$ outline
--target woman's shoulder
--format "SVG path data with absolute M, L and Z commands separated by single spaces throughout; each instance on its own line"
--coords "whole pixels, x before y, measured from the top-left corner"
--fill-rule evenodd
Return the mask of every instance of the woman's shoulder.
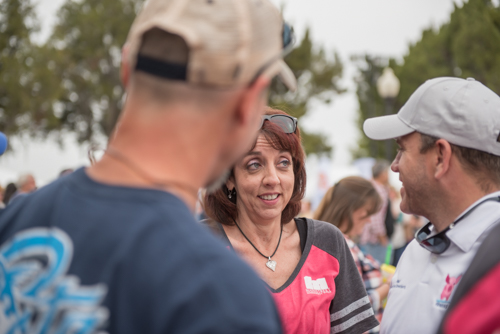
M 351 250 L 343 233 L 335 226 L 327 222 L 311 219 L 307 219 L 308 229 L 308 239 L 310 235 L 312 237 L 309 241 L 311 245 L 335 258 L 340 263 L 344 265 L 353 261 Z M 357 273 L 357 267 L 352 263 Z
M 338 238 L 343 240 L 344 236 L 342 232 L 334 225 L 330 223 L 318 220 L 307 218 L 301 218 L 306 220 L 308 225 L 311 225 L 312 230 L 315 235 L 325 235 L 325 236 Z
M 307 218 L 303 218 L 307 223 L 307 228 L 308 238 L 311 238 L 312 245 L 313 245 L 331 254 L 334 253 L 343 252 L 344 248 L 346 244 L 343 233 L 335 226 L 327 222 Z

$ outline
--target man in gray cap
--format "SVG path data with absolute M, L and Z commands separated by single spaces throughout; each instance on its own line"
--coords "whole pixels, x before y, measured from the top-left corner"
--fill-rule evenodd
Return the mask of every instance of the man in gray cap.
M 381 333 L 435 333 L 456 287 L 484 239 L 500 220 L 500 97 L 475 79 L 435 78 L 426 82 L 415 91 L 398 114 L 365 120 L 364 130 L 368 137 L 377 140 L 395 139 L 399 146 L 399 151 L 391 167 L 394 172 L 398 172 L 403 186 L 401 208 L 404 213 L 425 216 L 431 222 L 419 230 L 403 254 L 391 283 L 391 287 L 381 326 Z
M 137 17 L 129 33 L 122 58 L 122 80 L 128 93 L 120 119 L 102 159 L 90 168 L 81 168 L 32 194 L 15 201 L 0 215 L 0 333 L 232 333 L 281 333 L 279 317 L 271 296 L 254 272 L 198 224 L 193 215 L 200 187 L 216 187 L 229 168 L 254 142 L 267 99 L 267 92 L 271 79 L 278 73 L 290 88 L 295 88 L 295 79 L 281 58 L 292 43 L 291 30 L 283 22 L 279 11 L 267 0 L 148 0 Z

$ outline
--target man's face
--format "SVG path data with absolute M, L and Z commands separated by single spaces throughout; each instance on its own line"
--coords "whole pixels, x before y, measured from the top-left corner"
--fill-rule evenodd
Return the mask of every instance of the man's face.
M 421 142 L 419 133 L 415 132 L 410 134 L 396 139 L 399 149 L 398 153 L 390 168 L 395 172 L 399 174 L 399 178 L 403 185 L 401 189 L 401 195 L 402 199 L 400 207 L 403 212 L 409 214 L 425 215 L 425 211 L 430 194 L 432 190 L 430 186 L 430 173 L 428 169 L 427 154 L 420 153 Z
M 226 146 L 219 159 L 219 165 L 215 170 L 214 174 L 210 179 L 206 187 L 209 192 L 216 190 L 227 180 L 231 168 L 235 163 L 237 161 L 243 157 L 246 152 L 248 152 L 255 142 L 258 135 L 259 126 L 261 123 L 261 119 L 264 112 L 267 100 L 267 88 L 266 93 L 259 96 L 256 106 L 252 112 L 248 123 L 239 132 L 239 134 L 235 140 L 229 140 L 225 142 Z

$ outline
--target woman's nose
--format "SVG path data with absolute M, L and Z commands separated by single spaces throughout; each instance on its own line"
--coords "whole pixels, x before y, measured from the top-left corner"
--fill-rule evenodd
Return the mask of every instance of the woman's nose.
M 264 184 L 272 186 L 279 184 L 280 182 L 277 172 L 276 168 L 275 166 L 271 166 L 266 169 L 266 174 L 264 180 Z

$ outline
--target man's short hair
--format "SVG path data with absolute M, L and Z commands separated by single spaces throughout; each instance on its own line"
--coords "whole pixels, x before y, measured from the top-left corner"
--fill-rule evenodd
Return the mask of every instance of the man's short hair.
M 384 171 L 388 171 L 390 164 L 387 160 L 381 159 L 379 161 L 378 159 L 372 167 L 372 174 L 375 179 L 379 177 Z
M 491 191 L 492 183 L 500 187 L 500 157 L 489 153 L 478 150 L 460 146 L 450 143 L 453 153 L 455 154 L 465 170 L 476 178 L 480 187 L 484 191 Z M 434 146 L 438 139 L 440 138 L 424 134 L 421 134 L 421 144 L 420 153 L 425 153 Z

